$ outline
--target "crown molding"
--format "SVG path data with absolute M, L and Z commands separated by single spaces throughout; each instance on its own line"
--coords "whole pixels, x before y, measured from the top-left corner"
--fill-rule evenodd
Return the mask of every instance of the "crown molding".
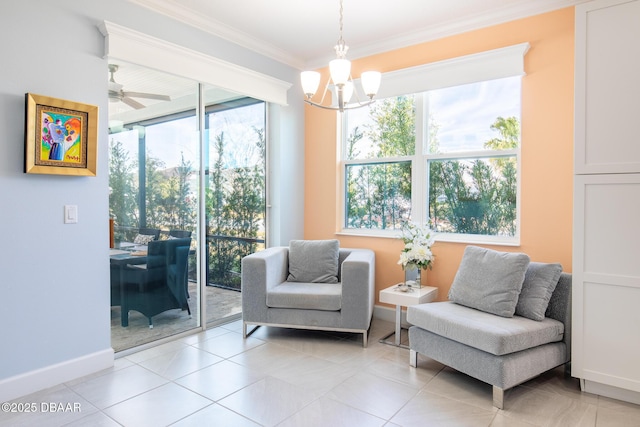
M 449 36 L 487 27 L 584 3 L 589 0 L 522 0 L 514 4 L 510 4 L 499 9 L 495 9 L 482 14 L 476 14 L 425 28 L 421 30 L 409 32 L 350 49 L 350 60 L 373 55 Z M 330 58 L 318 58 L 313 60 L 305 61 L 273 45 L 231 27 L 219 21 L 198 14 L 184 7 L 174 0 L 128 0 L 131 2 L 218 37 L 300 70 L 324 67 Z
M 470 16 L 439 24 L 438 26 L 427 28 L 421 31 L 413 31 L 398 35 L 390 39 L 377 41 L 366 45 L 361 45 L 351 49 L 350 54 L 351 59 L 365 57 L 389 51 L 467 32 L 524 18 L 549 12 L 587 2 L 588 0 L 538 0 L 532 2 L 525 1 L 480 15 Z M 313 65 L 325 66 L 327 61 L 325 60 Z
M 304 61 L 277 47 L 262 40 L 240 31 L 221 22 L 212 18 L 197 13 L 171 0 L 127 0 L 130 2 L 146 8 L 175 20 L 213 35 L 270 58 L 298 69 L 304 68 Z

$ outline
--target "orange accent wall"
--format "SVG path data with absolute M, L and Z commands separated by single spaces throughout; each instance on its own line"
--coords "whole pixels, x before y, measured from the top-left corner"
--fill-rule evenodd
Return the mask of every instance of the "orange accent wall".
M 526 74 L 522 83 L 521 229 L 521 246 L 485 246 L 496 250 L 527 253 L 533 261 L 562 263 L 565 271 L 571 272 L 572 233 L 573 119 L 574 53 L 574 8 L 571 7 L 445 38 L 354 61 L 352 66 L 354 76 L 369 68 L 385 72 L 527 42 L 532 46 L 525 57 Z M 358 247 L 374 249 L 376 256 L 376 289 L 379 291 L 404 279 L 403 270 L 396 264 L 403 244 L 397 239 L 339 235 L 338 207 L 340 194 L 338 190 L 339 170 L 337 146 L 337 121 L 335 112 L 307 106 L 305 112 L 305 239 L 338 238 L 342 247 Z M 438 242 L 432 247 L 436 258 L 433 269 L 427 272 L 427 285 L 439 287 L 439 300 L 445 300 L 459 264 L 466 244 Z M 375 303 L 379 304 L 377 291 Z

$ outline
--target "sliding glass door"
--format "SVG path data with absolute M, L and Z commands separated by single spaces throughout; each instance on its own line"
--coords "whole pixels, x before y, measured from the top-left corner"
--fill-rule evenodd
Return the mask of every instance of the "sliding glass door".
M 212 322 L 241 313 L 241 291 L 240 270 L 242 257 L 265 247 L 266 207 L 265 203 L 266 173 L 266 110 L 265 103 L 246 98 L 210 105 L 206 108 L 205 121 L 206 132 L 205 136 L 207 156 L 205 176 L 206 231 L 207 297 L 216 299 L 220 304 L 208 304 L 207 321 Z
M 265 103 L 131 64 L 120 63 L 110 85 L 109 138 L 110 217 L 112 222 L 111 285 L 112 345 L 117 352 L 223 320 L 241 313 L 240 259 L 245 255 L 264 247 L 265 225 Z M 179 238 L 190 242 L 184 269 L 172 264 L 175 257 L 172 240 Z M 165 266 L 153 273 L 150 267 L 156 253 L 166 253 Z

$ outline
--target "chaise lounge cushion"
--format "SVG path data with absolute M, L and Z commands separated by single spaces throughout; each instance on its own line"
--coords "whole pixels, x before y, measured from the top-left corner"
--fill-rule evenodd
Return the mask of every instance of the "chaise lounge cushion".
M 510 318 L 498 317 L 492 314 L 470 308 L 449 301 L 417 305 L 409 307 L 407 313 L 407 322 L 439 335 L 495 355 L 504 355 L 545 344 L 562 340 L 564 329 L 563 323 L 553 319 L 547 318 L 542 321 L 536 321 L 518 316 Z
M 338 283 L 338 277 L 339 240 L 291 240 L 289 247 L 289 273 L 287 279 L 288 282 L 326 283 Z
M 515 313 L 517 315 L 529 318 L 533 320 L 539 321 L 543 320 L 551 297 L 556 287 L 562 271 L 562 265 L 557 263 L 551 264 L 535 262 L 531 262 L 527 269 L 521 291 L 516 308 Z
M 155 235 L 137 234 L 134 239 L 134 244 L 139 245 L 146 245 L 150 242 L 155 240 Z
M 529 255 L 521 253 L 500 252 L 473 246 L 466 246 L 462 260 L 451 287 L 448 296 L 449 300 L 465 306 L 504 317 L 512 317 L 514 314 L 526 271 L 530 261 Z

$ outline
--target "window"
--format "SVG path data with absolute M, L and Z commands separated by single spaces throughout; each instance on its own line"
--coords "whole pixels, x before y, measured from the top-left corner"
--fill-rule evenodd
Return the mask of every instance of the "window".
M 345 229 L 374 229 L 381 230 L 396 229 L 403 221 L 411 218 L 412 192 L 411 182 L 413 161 L 416 153 L 415 108 L 413 95 L 379 100 L 371 109 L 350 110 L 345 114 L 346 124 L 346 132 L 344 149 L 345 179 Z
M 372 107 L 345 111 L 343 118 L 344 215 L 343 232 L 371 233 L 384 235 L 400 228 L 404 220 L 422 222 L 429 219 L 442 240 L 454 240 L 516 243 L 518 236 L 518 172 L 520 143 L 521 77 L 517 75 L 444 87 L 407 95 L 394 96 L 378 100 Z

